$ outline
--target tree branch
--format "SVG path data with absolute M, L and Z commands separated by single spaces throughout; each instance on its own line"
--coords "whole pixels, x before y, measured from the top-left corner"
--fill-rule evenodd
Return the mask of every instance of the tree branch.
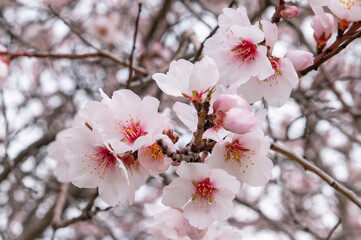
M 288 157 L 288 158 L 297 162 L 305 168 L 305 170 L 311 171 L 317 175 L 326 182 L 337 191 L 346 197 L 354 203 L 361 209 L 361 202 L 357 195 L 352 191 L 344 186 L 321 169 L 311 163 L 305 159 L 299 156 L 295 153 L 284 148 L 277 144 L 273 143 L 271 146 L 271 149 L 276 152 L 280 153 L 283 155 Z

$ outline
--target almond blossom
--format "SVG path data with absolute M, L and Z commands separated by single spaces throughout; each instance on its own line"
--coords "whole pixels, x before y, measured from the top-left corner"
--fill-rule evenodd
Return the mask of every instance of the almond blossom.
M 117 153 L 124 153 L 128 151 L 135 151 L 143 146 L 151 143 L 151 140 L 154 135 L 159 134 L 170 125 L 167 118 L 164 117 L 158 112 L 159 100 L 153 97 L 144 97 L 143 100 L 130 90 L 123 89 L 114 92 L 112 98 L 106 100 L 108 107 L 104 108 L 97 112 L 95 122 L 104 138 L 109 142 Z
M 264 136 L 264 135 L 257 132 L 252 132 L 245 134 L 236 134 L 227 137 L 227 139 L 222 141 L 218 141 L 214 147 L 211 155 L 206 158 L 206 162 L 210 167 L 218 169 L 218 168 L 223 169 L 229 174 L 236 177 L 240 182 L 248 184 L 252 186 L 258 186 L 266 184 L 271 177 L 272 162 L 269 158 L 265 157 L 269 150 L 269 143 Z
M 265 79 L 274 73 L 271 65 L 267 58 L 267 46 L 259 44 L 265 40 L 264 32 L 259 28 L 258 23 L 255 25 L 246 26 L 238 25 L 232 25 L 225 28 L 221 28 L 217 33 L 206 41 L 204 45 L 205 46 L 204 50 L 205 54 L 213 58 L 217 64 L 221 77 L 220 84 L 232 84 L 236 82 L 240 84 L 246 82 L 250 77 L 255 76 L 261 79 Z
M 167 170 L 172 162 L 172 160 L 164 154 L 163 153 L 161 148 L 155 141 L 153 144 L 141 147 L 138 152 L 138 159 L 141 165 L 146 168 L 147 171 L 151 174 L 158 174 Z M 162 140 L 162 143 L 167 146 L 168 149 L 174 152 L 175 151 L 175 147 L 173 143 L 167 136 L 163 135 L 159 135 L 154 137 L 154 139 Z
M 269 59 L 275 72 L 273 75 L 264 80 L 253 78 L 244 84 L 239 87 L 237 93 L 243 95 L 245 99 L 251 103 L 259 100 L 263 97 L 269 104 L 274 106 L 279 107 L 285 104 L 288 100 L 290 96 L 293 87 L 297 86 L 299 79 L 297 74 L 292 63 L 289 59 L 285 58 L 280 58 L 274 57 Z
M 188 220 L 191 225 L 200 229 L 206 229 L 214 220 L 224 220 L 231 215 L 233 206 L 232 201 L 239 190 L 240 184 L 236 179 L 236 178 L 229 175 L 222 169 L 211 169 L 208 165 L 201 163 L 188 163 L 182 162 L 176 171 L 179 176 L 179 178 L 174 179 L 171 184 L 165 187 L 163 191 L 163 195 L 162 204 L 175 208 L 184 208 L 183 216 Z
M 153 74 L 153 78 L 156 82 L 159 88 L 165 93 L 172 96 L 184 96 L 190 98 L 202 98 L 202 95 L 210 90 L 216 84 L 219 79 L 219 75 L 218 71 L 217 66 L 212 58 L 205 56 L 200 62 L 196 64 L 192 64 L 192 63 L 183 59 L 171 62 L 169 70 L 166 74 L 161 73 L 157 73 Z
M 49 148 L 50 156 L 56 156 L 57 151 L 63 149 L 67 150 L 63 154 L 66 162 L 69 167 L 68 172 L 70 181 L 75 185 L 81 188 L 93 188 L 98 187 L 100 197 L 108 204 L 112 206 L 121 204 L 127 201 L 132 202 L 134 198 L 134 188 L 129 181 L 127 172 L 123 163 L 118 158 L 116 154 L 113 150 L 110 145 L 103 141 L 102 136 L 93 129 L 92 131 L 86 127 L 70 128 L 66 132 L 66 136 L 63 140 L 63 148 Z

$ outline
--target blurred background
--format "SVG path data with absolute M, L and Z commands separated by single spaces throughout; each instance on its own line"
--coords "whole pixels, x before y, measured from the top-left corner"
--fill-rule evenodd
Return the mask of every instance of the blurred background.
M 0 239 L 148 239 L 153 239 L 147 232 L 147 227 L 152 220 L 152 213 L 146 209 L 147 204 L 159 203 L 165 176 L 159 179 L 152 177 L 136 194 L 135 203 L 131 206 L 123 205 L 110 208 L 97 196 L 95 189 L 79 189 L 70 184 L 59 183 L 52 174 L 56 161 L 47 157 L 47 145 L 54 140 L 57 132 L 71 126 L 75 113 L 89 101 L 100 99 L 99 87 L 109 95 L 116 90 L 125 88 L 129 75 L 129 60 L 132 50 L 136 19 L 138 15 L 138 1 L 126 0 L 0 0 L 0 42 L 11 54 L 10 72 L 1 90 L 0 139 Z M 301 155 L 360 196 L 361 192 L 361 65 L 361 42 L 359 38 L 315 71 L 301 78 L 299 86 L 294 90 L 288 103 L 280 108 L 267 107 L 269 112 L 265 129 L 271 141 L 278 142 Z M 307 171 L 297 163 L 271 151 L 270 156 L 274 163 L 272 180 L 264 187 L 252 187 L 244 186 L 237 199 L 235 210 L 227 224 L 239 229 L 244 239 L 361 239 L 361 209 L 344 196 L 339 194 L 318 176 Z M 129 88 L 141 96 L 150 95 L 162 100 L 160 110 L 171 108 L 176 99 L 163 94 L 151 78 L 154 72 L 166 72 L 171 61 L 181 58 L 194 60 L 203 42 L 217 26 L 217 18 L 225 6 L 245 6 L 252 23 L 257 22 L 260 17 L 271 19 L 278 1 L 268 0 L 250 1 L 242 0 L 145 0 L 142 5 L 133 60 L 134 73 Z M 289 50 L 300 49 L 316 53 L 316 44 L 310 24 L 313 14 L 306 0 L 289 2 L 300 10 L 298 17 L 278 23 L 279 35 L 274 54 L 281 57 Z M 181 136 L 183 146 L 192 137 L 174 116 L 177 132 Z M 61 192 L 65 197 L 60 214 L 53 215 Z M 63 226 L 53 224 L 79 217 Z M 173 178 L 173 168 L 166 175 Z M 336 40 L 334 35 L 327 45 Z

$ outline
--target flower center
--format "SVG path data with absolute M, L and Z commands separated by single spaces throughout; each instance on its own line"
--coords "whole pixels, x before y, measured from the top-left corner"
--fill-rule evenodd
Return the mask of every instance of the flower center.
M 158 144 L 156 143 L 153 144 L 147 147 L 147 151 L 144 155 L 144 156 L 148 156 L 147 155 L 154 159 L 155 161 L 164 160 L 164 156 L 162 150 Z
M 208 178 L 206 178 L 199 182 L 193 181 L 193 185 L 195 186 L 195 191 L 196 192 L 192 193 L 192 201 L 200 200 L 203 204 L 204 205 L 200 205 L 200 209 L 202 207 L 204 208 L 207 201 L 209 204 L 216 203 L 212 200 L 214 200 L 213 194 L 215 190 L 217 190 L 210 181 L 210 179 Z
M 353 6 L 358 5 L 361 3 L 361 1 L 359 0 L 340 0 L 339 2 L 342 4 L 344 9 L 346 10 L 350 10 Z
M 226 145 L 226 149 L 224 157 L 225 157 L 225 161 L 230 160 L 235 163 L 236 167 L 237 167 L 238 171 L 242 171 L 245 174 L 246 170 L 249 166 L 250 165 L 254 165 L 254 163 L 251 158 L 251 156 L 255 154 L 253 150 L 245 147 L 243 144 L 239 143 L 239 140 L 236 140 Z
M 227 54 L 231 54 L 231 56 L 228 61 L 228 65 L 229 64 L 236 62 L 247 62 L 253 60 L 255 60 L 255 56 L 257 52 L 257 45 L 253 44 L 251 41 L 247 40 L 242 40 L 238 45 L 234 45 L 230 50 Z
M 82 162 L 87 165 L 85 165 L 84 169 L 90 169 L 90 173 L 93 174 L 97 174 L 103 180 L 106 174 L 106 173 L 114 167 L 117 161 L 115 156 L 109 151 L 109 149 L 104 146 L 96 146 L 93 151 L 89 154 L 84 154 L 83 157 L 89 159 L 91 163 L 87 162 L 87 164 L 84 159 Z
M 144 128 L 141 123 L 136 116 L 135 120 L 129 113 L 129 115 L 130 119 L 123 122 L 122 120 L 117 124 L 121 126 L 120 127 L 120 134 L 124 137 L 120 140 L 123 142 L 125 142 L 129 144 L 130 145 L 134 143 L 140 136 L 143 136 L 147 134 L 148 133 L 144 131 Z M 117 127 L 116 128 L 117 131 L 119 128 Z
M 276 57 L 272 58 L 269 58 L 269 60 L 273 69 L 276 72 L 265 80 L 258 80 L 259 85 L 260 84 L 263 82 L 265 83 L 269 82 L 269 85 L 271 88 L 273 80 L 276 83 L 274 84 L 279 84 L 278 79 L 279 76 L 282 76 L 282 73 L 280 69 L 280 59 Z

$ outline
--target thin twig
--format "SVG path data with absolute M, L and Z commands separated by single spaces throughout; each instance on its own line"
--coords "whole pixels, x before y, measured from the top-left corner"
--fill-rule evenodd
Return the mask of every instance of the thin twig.
M 139 3 L 138 6 L 138 13 L 135 24 L 135 28 L 133 40 L 133 44 L 130 56 L 129 57 L 129 76 L 126 85 L 126 89 L 128 89 L 130 88 L 130 84 L 132 80 L 133 74 L 133 58 L 134 52 L 136 48 L 136 42 L 138 30 L 140 16 L 142 7 L 142 3 Z
M 344 186 L 336 180 L 322 170 L 305 159 L 299 156 L 295 153 L 284 148 L 277 144 L 273 143 L 270 148 L 274 151 L 282 154 L 297 162 L 305 168 L 305 170 L 311 171 L 317 175 L 326 182 L 337 191 L 346 197 L 354 203 L 361 209 L 361 202 L 357 195 L 352 191 Z
M 309 72 L 313 70 L 317 70 L 320 65 L 328 60 L 340 52 L 347 47 L 350 43 L 356 39 L 361 37 L 361 31 L 356 32 L 361 26 L 361 22 L 357 22 L 359 23 L 356 23 L 349 29 L 347 33 L 340 37 L 329 47 L 314 59 L 314 64 L 298 72 L 299 76 L 303 76 L 307 74 Z
M 205 42 L 215 34 L 219 27 L 219 25 L 217 25 L 209 34 L 203 41 L 200 46 L 194 57 L 195 58 L 191 61 L 194 63 L 198 61 L 202 54 L 202 50 L 203 52 Z M 236 5 L 236 1 L 234 0 L 229 4 L 228 8 L 229 7 L 230 8 L 234 5 Z
M 330 232 L 326 238 L 326 240 L 330 240 L 333 234 L 341 223 L 341 219 L 340 217 L 336 225 L 332 228 Z
M 273 227 L 276 229 L 285 233 L 291 238 L 289 239 L 295 239 L 292 234 L 290 230 L 289 230 L 283 225 L 279 222 L 273 220 L 266 216 L 259 208 L 255 206 L 251 203 L 243 199 L 239 198 L 235 198 L 235 201 L 250 208 L 259 214 L 261 218 L 267 222 Z
M 54 209 L 54 213 L 52 222 L 55 223 L 55 224 L 60 222 L 61 220 L 61 215 L 66 201 L 66 197 L 69 186 L 69 183 L 62 183 L 60 187 L 60 191 L 58 195 L 56 204 Z
M 23 150 L 13 159 L 12 164 L 13 165 L 7 166 L 5 168 L 0 175 L 0 182 L 7 178 L 13 168 L 15 167 L 33 151 L 38 151 L 38 149 L 42 146 L 46 145 L 55 139 L 56 133 L 51 133 L 45 135 L 38 140 L 33 143 Z
M 280 22 L 281 18 L 282 18 L 281 13 L 281 11 L 285 9 L 286 8 L 285 4 L 285 0 L 280 0 L 278 5 L 276 7 L 275 12 L 272 17 L 271 21 L 273 22 L 271 23 L 276 23 Z
M 90 220 L 97 212 L 101 210 L 102 209 L 97 208 L 93 211 L 91 211 L 92 208 L 94 204 L 95 199 L 98 197 L 98 191 L 96 191 L 90 198 L 88 203 L 84 209 L 82 210 L 82 214 L 77 217 L 72 218 L 61 222 L 54 222 L 53 225 L 54 230 L 57 230 L 55 229 L 66 227 L 70 225 L 79 221 L 83 221 Z
M 26 57 L 47 58 L 62 59 L 66 58 L 67 59 L 80 59 L 96 57 L 102 57 L 102 54 L 98 52 L 93 53 L 81 54 L 71 54 L 51 53 L 31 52 L 16 52 L 0 51 L 0 56 L 4 55 L 9 57 L 10 59 L 14 59 L 20 57 Z
M 49 8 L 52 13 L 61 20 L 64 24 L 68 26 L 71 31 L 72 32 L 84 43 L 89 46 L 96 50 L 100 55 L 100 57 L 103 57 L 108 59 L 124 67 L 129 67 L 129 64 L 125 62 L 120 60 L 112 54 L 101 49 L 97 47 L 84 37 L 79 31 L 74 28 L 70 22 L 65 19 L 56 11 L 49 5 Z M 134 67 L 133 65 L 133 70 L 138 74 L 146 76 L 148 74 L 146 70 L 139 67 Z

